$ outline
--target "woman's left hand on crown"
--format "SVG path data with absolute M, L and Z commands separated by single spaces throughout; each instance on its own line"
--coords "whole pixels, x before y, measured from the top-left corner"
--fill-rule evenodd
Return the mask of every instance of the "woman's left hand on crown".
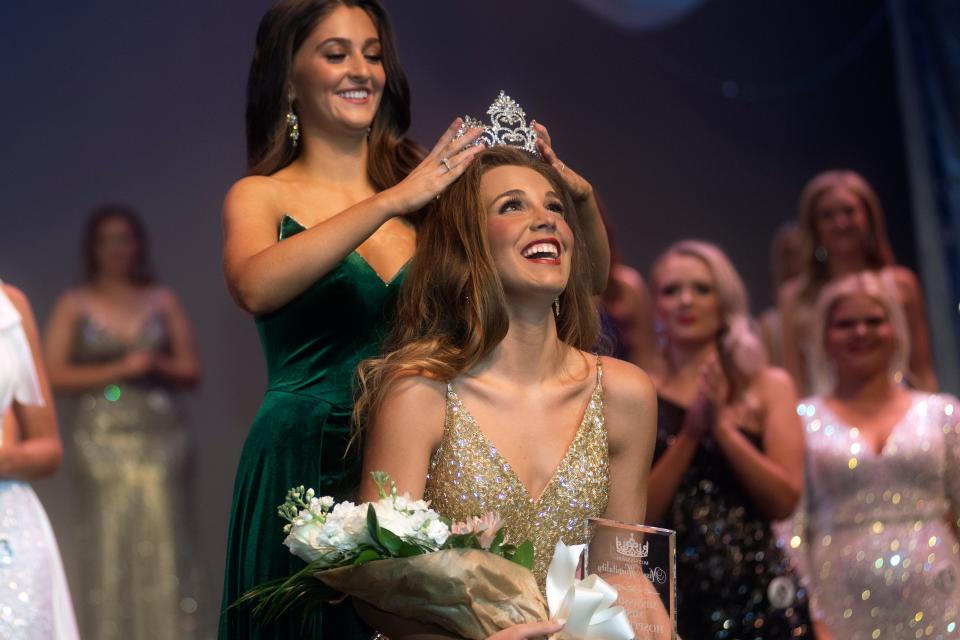
M 554 167 L 560 174 L 575 201 L 579 203 L 589 199 L 593 194 L 593 189 L 591 184 L 559 159 L 553 148 L 550 135 L 546 127 L 540 123 L 533 120 L 532 125 L 537 134 L 537 149 L 547 163 Z

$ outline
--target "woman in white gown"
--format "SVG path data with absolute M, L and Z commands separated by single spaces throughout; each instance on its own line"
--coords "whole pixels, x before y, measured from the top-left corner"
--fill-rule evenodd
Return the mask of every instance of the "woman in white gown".
M 52 474 L 60 464 L 61 447 L 48 384 L 40 362 L 36 325 L 26 297 L 15 288 L 0 283 L 0 638 L 7 640 L 73 640 L 79 637 L 58 548 L 48 518 L 28 481 Z

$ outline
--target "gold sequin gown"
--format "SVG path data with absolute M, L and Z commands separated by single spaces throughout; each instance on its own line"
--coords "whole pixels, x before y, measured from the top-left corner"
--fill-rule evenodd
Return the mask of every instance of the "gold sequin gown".
M 188 507 L 189 473 L 188 436 L 174 392 L 159 380 L 149 376 L 136 380 L 121 381 L 71 398 L 73 421 L 69 454 L 77 481 L 79 525 L 74 546 L 80 558 L 80 578 L 75 590 L 82 637 L 99 640 L 188 640 L 195 637 L 200 573 L 190 547 L 196 536 Z M 114 362 L 136 347 L 165 351 L 169 339 L 164 321 L 158 313 L 149 319 L 133 342 L 128 343 L 84 313 L 77 322 L 72 361 L 86 364 Z
M 960 513 L 960 404 L 951 396 L 913 392 L 911 408 L 894 428 L 879 454 L 872 451 L 854 426 L 843 423 L 817 398 L 802 401 L 798 409 L 805 422 L 807 462 L 804 520 L 807 537 L 805 549 L 816 608 L 837 639 L 854 640 L 948 639 L 960 636 L 960 545 L 949 515 Z
M 604 400 L 601 364 L 597 361 L 597 382 L 574 438 L 540 497 L 534 500 L 506 460 L 489 440 L 459 398 L 451 384 L 447 384 L 445 425 L 441 443 L 431 458 L 424 496 L 439 513 L 455 522 L 494 511 L 503 518 L 506 542 L 517 544 L 529 539 L 533 542 L 535 553 L 534 574 L 542 590 L 555 546 L 561 540 L 567 544 L 587 543 L 589 539 L 588 518 L 602 516 L 607 506 L 610 474 L 608 448 L 604 417 Z

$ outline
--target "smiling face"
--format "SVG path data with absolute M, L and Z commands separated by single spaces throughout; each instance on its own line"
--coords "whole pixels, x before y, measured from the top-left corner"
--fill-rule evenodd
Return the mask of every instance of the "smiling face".
M 830 255 L 854 255 L 863 251 L 864 240 L 870 232 L 868 215 L 863 202 L 853 191 L 842 186 L 835 186 L 823 194 L 817 202 L 814 212 L 814 225 L 817 238 Z
M 860 378 L 869 377 L 889 370 L 896 346 L 895 334 L 885 308 L 881 303 L 864 293 L 854 293 L 840 299 L 832 308 L 828 316 L 824 340 L 826 354 L 836 367 L 838 378 L 842 379 L 852 376 Z
M 527 297 L 541 294 L 547 304 L 562 293 L 570 277 L 572 260 L 573 234 L 566 220 L 563 201 L 549 180 L 536 170 L 524 166 L 506 165 L 492 168 L 484 173 L 480 182 L 480 195 L 487 217 L 487 235 L 493 262 L 508 297 L 519 295 Z
M 294 55 L 290 81 L 302 133 L 308 137 L 313 132 L 365 134 L 371 124 L 379 106 L 386 78 L 381 59 L 381 46 L 376 26 L 364 9 L 340 6 L 319 22 Z
M 716 339 L 721 329 L 721 312 L 715 277 L 705 261 L 690 255 L 671 253 L 661 259 L 654 270 L 656 312 L 663 326 L 667 339 L 672 342 L 683 343 L 700 343 Z
M 102 220 L 95 230 L 94 243 L 94 254 L 97 275 L 119 278 L 128 278 L 133 271 L 139 252 L 139 243 L 133 228 L 127 220 L 120 216 L 111 216 Z

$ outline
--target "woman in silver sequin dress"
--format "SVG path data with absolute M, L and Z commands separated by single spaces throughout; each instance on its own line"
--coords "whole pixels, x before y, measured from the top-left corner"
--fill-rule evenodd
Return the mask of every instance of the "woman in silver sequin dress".
M 46 335 L 47 358 L 52 384 L 72 406 L 73 426 L 68 452 L 77 478 L 79 528 L 75 546 L 81 560 L 77 602 L 84 637 L 106 640 L 114 638 L 180 640 L 193 637 L 197 626 L 198 582 L 203 575 L 189 549 L 195 537 L 189 505 L 189 438 L 175 392 L 198 381 L 199 365 L 190 325 L 173 292 L 154 283 L 147 260 L 144 232 L 137 216 L 125 207 L 112 205 L 99 208 L 89 219 L 85 249 L 87 284 L 64 293 L 52 313 Z
M 960 510 L 960 405 L 952 396 L 907 390 L 897 382 L 909 358 L 907 323 L 895 291 L 874 273 L 865 272 L 844 278 L 824 290 L 816 307 L 812 347 L 815 378 L 824 393 L 803 401 L 798 409 L 806 424 L 807 467 L 805 505 L 802 513 L 806 534 L 804 552 L 823 638 L 854 640 L 946 639 L 960 637 L 960 543 L 951 520 Z M 792 539 L 792 547 L 802 543 L 799 536 Z
M 21 292 L 0 282 L 0 638 L 7 640 L 31 640 L 35 639 L 76 640 L 78 635 L 71 602 L 55 538 L 45 511 L 27 481 L 52 474 L 61 462 L 61 446 L 47 380 L 39 360 L 37 330 L 27 299 Z

